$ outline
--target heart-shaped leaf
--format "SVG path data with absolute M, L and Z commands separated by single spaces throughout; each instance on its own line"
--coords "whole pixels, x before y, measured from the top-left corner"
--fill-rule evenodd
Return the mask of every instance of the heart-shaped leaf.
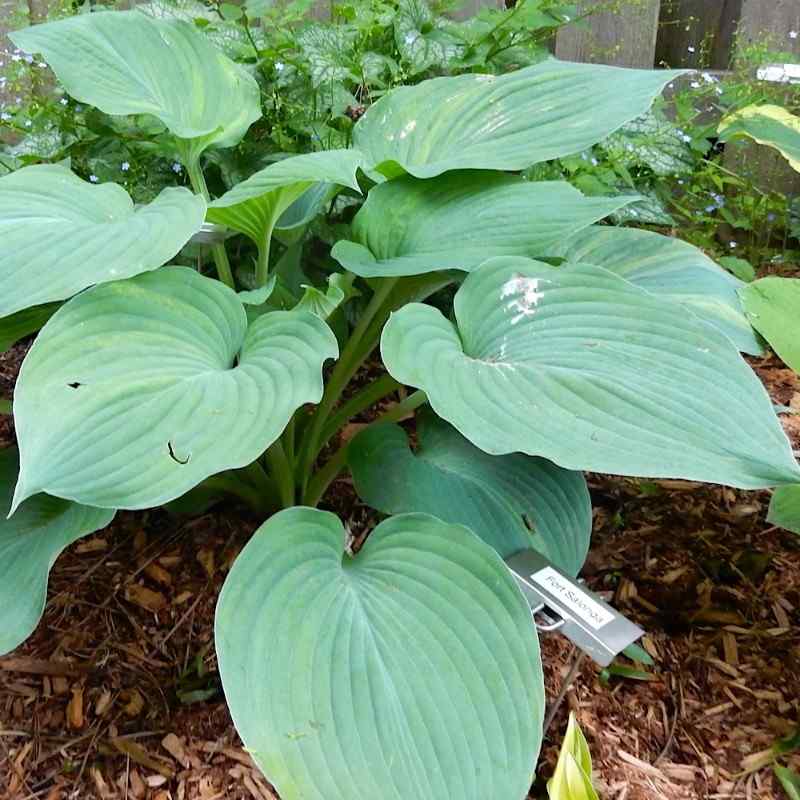
M 246 748 L 283 798 L 311 800 L 439 800 L 443 798 L 519 800 L 527 793 L 540 743 L 544 696 L 539 651 L 528 607 L 499 556 L 465 528 L 422 514 L 399 515 L 378 525 L 357 557 L 345 554 L 345 530 L 335 515 L 307 508 L 291 508 L 270 518 L 256 533 L 235 562 L 220 595 L 216 614 L 215 635 L 219 666 L 229 708 Z
M 112 183 L 95 186 L 80 179 L 68 170 L 58 165 L 38 165 L 21 169 L 0 179 L 0 237 L 4 243 L 0 255 L 0 317 L 48 301 L 65 299 L 94 284 L 122 279 L 157 268 L 172 258 L 202 225 L 206 207 L 204 199 L 183 188 L 166 188 L 152 203 L 135 209 L 132 201 L 122 187 Z
M 466 75 L 428 80 L 416 86 L 396 88 L 371 106 L 354 130 L 354 146 L 365 154 L 369 163 L 389 175 L 403 170 L 422 179 L 457 169 L 492 169 L 517 171 L 542 161 L 578 152 L 593 145 L 629 121 L 645 113 L 665 85 L 682 73 L 673 71 L 635 70 L 550 60 L 504 75 Z
M 322 393 L 322 363 L 338 354 L 336 339 L 324 322 L 308 312 L 274 312 L 262 315 L 248 327 L 244 307 L 232 290 L 187 268 L 168 268 L 126 281 L 103 285 L 73 298 L 54 315 L 41 332 L 23 364 L 15 392 L 14 414 L 21 455 L 21 471 L 14 504 L 39 491 L 100 507 L 139 508 L 155 506 L 174 499 L 210 475 L 251 463 L 279 436 L 295 410 L 304 403 L 318 401 Z
M 522 455 L 490 456 L 474 446 L 452 427 L 431 413 L 418 416 L 419 448 L 412 454 L 405 431 L 399 425 L 385 424 L 368 427 L 355 437 L 348 448 L 348 459 L 358 494 L 369 505 L 387 514 L 414 512 L 430 513 L 449 523 L 465 525 L 505 557 L 532 546 L 566 572 L 575 576 L 583 564 L 588 551 L 592 521 L 589 494 L 582 474 L 565 470 L 544 459 Z
M 606 226 L 592 226 L 581 231 L 547 254 L 564 257 L 569 261 L 593 264 L 607 269 L 654 294 L 666 296 L 686 306 L 698 316 L 718 328 L 742 351 L 752 354 L 760 354 L 764 351 L 745 315 L 736 291 L 745 285 L 715 263 L 697 248 L 681 240 L 644 230 Z
M 70 96 L 112 115 L 152 114 L 163 122 L 174 136 L 181 140 L 187 160 L 195 160 L 206 146 L 229 147 L 239 142 L 251 124 L 261 116 L 259 86 L 250 74 L 214 47 L 203 34 L 185 21 L 174 19 L 156 19 L 137 11 L 112 11 L 78 15 L 57 21 L 34 26 L 9 34 L 14 43 L 25 51 L 42 53 Z
M 741 286 L 739 293 L 743 301 L 747 316 L 754 327 L 761 333 L 785 364 L 795 371 L 800 373 L 800 279 L 783 278 L 772 276 Z
M 497 258 L 469 275 L 455 296 L 455 325 L 430 305 L 410 304 L 392 316 L 383 332 L 381 347 L 386 367 L 397 380 L 424 390 L 434 410 L 485 452 L 495 454 L 518 452 L 542 456 L 568 469 L 582 469 L 628 475 L 693 479 L 752 488 L 800 481 L 800 471 L 763 386 L 727 338 L 673 302 L 655 296 L 602 268 L 580 264 L 555 267 L 521 258 Z
M 286 210 L 305 192 L 317 182 L 325 182 L 347 186 L 359 192 L 356 172 L 362 165 L 362 156 L 353 150 L 332 150 L 301 155 L 275 162 L 234 187 L 210 205 L 207 216 L 209 220 L 226 225 L 245 234 L 264 250 L 268 247 L 273 229 Z
M 10 507 L 18 470 L 18 454 L 15 448 L 0 450 L 0 655 L 10 652 L 26 639 L 34 630 L 44 610 L 49 570 L 63 549 L 76 540 L 108 525 L 114 517 L 115 510 L 93 508 L 40 494 L 26 501 L 12 518 L 5 519 Z
M 434 180 L 422 180 L 407 176 L 378 185 L 370 191 L 366 202 L 353 221 L 352 234 L 356 241 L 339 241 L 331 253 L 346 269 L 364 277 L 408 276 L 445 269 L 473 270 L 487 259 L 499 255 L 542 256 L 564 238 L 608 215 L 632 199 L 586 197 L 566 182 L 529 182 L 520 177 L 497 172 L 461 171 L 448 174 Z

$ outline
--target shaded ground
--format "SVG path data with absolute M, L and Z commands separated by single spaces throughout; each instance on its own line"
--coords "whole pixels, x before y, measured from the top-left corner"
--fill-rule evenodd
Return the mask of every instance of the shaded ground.
M 657 663 L 643 681 L 613 675 L 605 681 L 596 666 L 585 661 L 549 732 L 539 773 L 549 777 L 570 707 L 576 712 L 594 753 L 598 788 L 603 798 L 773 798 L 782 796 L 769 768 L 771 743 L 797 728 L 800 711 L 800 538 L 765 523 L 769 495 L 673 481 L 642 482 L 590 475 L 595 513 L 594 547 L 585 571 L 589 582 L 649 631 L 644 644 Z M 219 688 L 213 645 L 213 609 L 225 572 L 259 521 L 231 506 L 192 520 L 178 520 L 161 511 L 119 514 L 111 527 L 70 547 L 53 568 L 46 616 L 30 640 L 0 663 L 0 796 L 8 798 L 106 798 L 276 800 L 238 742 Z M 800 408 L 800 380 L 772 358 L 755 364 L 776 402 Z M 549 698 L 557 694 L 574 658 L 569 643 L 553 634 L 543 641 Z M 345 478 L 337 484 L 330 500 L 356 534 L 373 523 Z M 0 395 L 13 383 L 21 351 L 0 356 Z M 800 449 L 800 416 L 783 420 Z M 0 417 L 0 446 L 12 440 L 8 417 Z

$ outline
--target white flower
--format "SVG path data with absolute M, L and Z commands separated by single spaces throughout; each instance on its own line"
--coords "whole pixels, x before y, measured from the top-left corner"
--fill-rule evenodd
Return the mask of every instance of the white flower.
M 129 162 L 125 161 L 121 163 L 121 171 L 126 172 L 129 170 L 130 166 Z
M 729 243 L 729 247 L 732 249 L 734 249 L 738 246 L 736 242 L 733 241 Z
M 689 46 L 687 49 L 689 53 L 695 54 L 696 50 L 694 46 Z
M 285 69 L 285 65 L 282 61 L 279 61 L 275 62 L 274 67 L 277 72 L 281 72 Z
M 682 139 L 684 143 L 689 143 L 692 141 L 692 137 L 690 135 L 684 134 L 683 133 L 682 138 Z
M 31 120 L 26 120 L 24 124 L 25 128 L 29 128 L 33 125 L 32 124 Z
M 62 97 L 59 101 L 60 104 L 64 106 L 67 106 L 68 104 L 68 100 L 66 97 Z
M 598 159 L 593 157 L 591 160 L 592 165 L 595 166 L 595 167 L 599 165 L 599 163 Z
M 692 89 L 699 89 L 701 85 L 699 82 L 695 81 L 694 81 L 690 83 Z
M 48 66 L 46 62 L 38 62 L 37 66 L 41 68 L 47 68 L 47 66 Z
M 0 120 L 4 121 L 8 121 L 12 119 L 12 115 L 7 112 L 4 112 L 0 113 Z
M 15 55 L 12 55 L 12 61 L 17 62 L 21 61 L 21 56 L 17 54 L 13 54 Z
M 715 91 L 720 97 L 723 93 L 723 89 L 720 87 L 716 87 Z
M 98 178 L 96 175 L 92 174 L 89 177 L 89 181 L 93 183 L 97 183 L 99 179 Z
M 793 30 L 789 32 L 789 38 L 795 40 L 797 39 L 799 34 L 797 30 Z
M 179 174 L 182 172 L 182 165 L 178 162 L 174 162 L 171 166 L 171 168 L 174 173 Z
M 416 39 L 416 35 L 414 33 L 410 32 L 405 35 L 404 40 L 405 44 L 410 45 L 414 43 Z

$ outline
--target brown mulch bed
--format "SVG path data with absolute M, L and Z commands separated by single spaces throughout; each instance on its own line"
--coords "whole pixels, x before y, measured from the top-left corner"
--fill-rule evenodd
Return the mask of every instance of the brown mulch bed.
M 548 734 L 538 774 L 550 776 L 569 708 L 575 711 L 593 750 L 599 795 L 615 800 L 782 797 L 769 765 L 771 743 L 796 729 L 800 718 L 800 538 L 765 523 L 769 494 L 675 481 L 639 481 L 590 475 L 595 513 L 593 549 L 584 571 L 589 583 L 649 631 L 643 644 L 656 662 L 642 681 L 603 672 L 585 660 Z M 171 517 L 164 511 L 120 513 L 109 528 L 76 543 L 63 554 L 52 571 L 47 613 L 33 636 L 12 655 L 0 660 L 0 798 L 132 798 L 154 800 L 275 800 L 275 795 L 240 746 L 220 690 L 213 647 L 213 608 L 226 571 L 259 522 L 240 508 L 226 507 L 193 519 Z M 800 380 L 772 357 L 753 363 L 776 402 L 800 409 Z M 553 634 L 542 641 L 549 698 L 556 695 L 575 658 L 569 642 Z M 368 530 L 375 517 L 357 501 L 347 478 L 338 481 L 328 501 L 356 534 Z M 12 385 L 23 350 L 0 356 L 0 396 Z M 800 416 L 782 418 L 795 446 L 800 448 Z M 13 440 L 8 417 L 0 416 L 0 446 Z

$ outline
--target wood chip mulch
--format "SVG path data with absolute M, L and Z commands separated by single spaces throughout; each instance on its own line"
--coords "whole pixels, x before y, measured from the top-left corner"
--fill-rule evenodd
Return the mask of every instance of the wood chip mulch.
M 591 474 L 589 478 L 595 510 L 594 545 L 584 572 L 589 583 L 648 631 L 643 644 L 656 663 L 638 678 L 607 674 L 585 660 L 548 732 L 533 797 L 543 797 L 543 781 L 551 774 L 569 708 L 575 711 L 593 752 L 598 793 L 608 800 L 782 798 L 771 769 L 773 742 L 798 729 L 800 711 L 800 538 L 765 523 L 769 492 L 748 492 L 679 481 L 638 481 Z M 155 800 L 277 800 L 238 741 L 220 690 L 213 645 L 213 608 L 226 571 L 259 522 L 238 508 L 224 508 L 187 521 L 158 511 L 119 514 L 110 527 L 69 547 L 52 569 L 47 613 L 32 638 L 0 662 L 0 797 L 14 800 L 85 798 Z M 800 410 L 800 380 L 772 357 L 753 362 L 776 402 Z M 574 661 L 571 644 L 555 634 L 542 639 L 548 697 L 554 698 Z M 357 536 L 374 523 L 374 515 L 358 503 L 348 479 L 340 480 L 329 501 Z M 20 351 L 0 358 L 0 383 L 14 380 Z M 800 449 L 800 417 L 783 416 L 787 431 Z M 12 441 L 7 417 L 0 418 L 0 446 Z M 783 760 L 800 771 L 800 754 Z

